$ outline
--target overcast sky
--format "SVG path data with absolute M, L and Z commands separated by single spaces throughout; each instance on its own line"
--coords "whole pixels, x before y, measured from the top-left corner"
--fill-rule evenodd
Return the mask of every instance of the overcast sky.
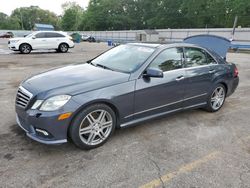
M 16 8 L 23 7 L 27 7 L 32 5 L 34 6 L 38 6 L 43 9 L 49 10 L 56 13 L 58 15 L 62 14 L 62 10 L 61 5 L 66 2 L 77 2 L 80 6 L 85 7 L 87 7 L 89 0 L 1 0 L 0 4 L 0 12 L 10 15 L 12 11 Z

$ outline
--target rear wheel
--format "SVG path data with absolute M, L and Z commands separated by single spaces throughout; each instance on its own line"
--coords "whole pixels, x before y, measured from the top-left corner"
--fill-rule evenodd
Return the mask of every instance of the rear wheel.
M 29 54 L 31 51 L 31 46 L 28 44 L 22 44 L 19 49 L 22 54 Z
M 64 43 L 63 43 L 59 45 L 58 51 L 64 53 L 68 52 L 69 47 L 68 44 Z
M 224 86 L 222 84 L 218 84 L 212 91 L 209 98 L 207 102 L 208 102 L 206 110 L 210 112 L 215 112 L 219 110 L 220 110 L 220 109 L 223 105 L 225 101 L 226 94 L 226 90 Z
M 75 145 L 82 149 L 92 149 L 100 146 L 104 144 L 108 139 L 114 131 L 116 123 L 116 117 L 114 111 L 108 106 L 104 104 L 96 104 L 88 107 L 77 115 L 72 124 L 70 128 L 70 136 Z

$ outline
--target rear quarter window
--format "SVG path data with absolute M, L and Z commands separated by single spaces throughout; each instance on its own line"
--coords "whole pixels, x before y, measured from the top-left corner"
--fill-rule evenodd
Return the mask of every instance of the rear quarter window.
M 225 64 L 226 62 L 222 57 L 213 51 L 212 50 L 208 50 L 213 56 L 214 59 L 220 64 Z

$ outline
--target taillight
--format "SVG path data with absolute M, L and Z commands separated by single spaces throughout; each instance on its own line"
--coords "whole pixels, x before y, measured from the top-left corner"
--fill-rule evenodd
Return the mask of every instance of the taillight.
M 238 77 L 239 72 L 236 66 L 235 65 L 234 72 L 234 77 Z

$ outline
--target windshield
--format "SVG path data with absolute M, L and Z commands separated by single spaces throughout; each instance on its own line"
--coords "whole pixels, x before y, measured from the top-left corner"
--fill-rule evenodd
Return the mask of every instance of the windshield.
M 29 38 L 33 36 L 34 33 L 30 33 L 29 35 L 25 36 L 25 38 Z
M 120 71 L 121 72 L 130 73 L 134 71 L 140 67 L 149 57 L 155 50 L 154 48 L 140 46 L 132 45 L 121 45 L 119 46 L 114 48 L 101 55 L 95 59 L 91 62 L 93 65 L 98 66 L 112 70 Z

